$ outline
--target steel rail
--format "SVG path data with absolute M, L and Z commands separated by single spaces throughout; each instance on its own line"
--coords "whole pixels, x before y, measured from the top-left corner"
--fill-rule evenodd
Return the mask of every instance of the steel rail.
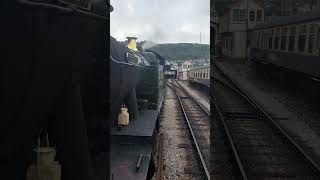
M 216 110 L 217 110 L 218 114 L 223 125 L 225 131 L 227 135 L 232 151 L 237 163 L 243 180 L 248 180 L 248 176 L 247 175 L 243 164 L 240 157 L 239 152 L 238 152 L 232 136 L 229 128 L 226 122 L 225 118 L 221 109 L 217 104 L 216 102 L 217 102 L 214 94 L 211 88 L 210 89 L 211 97 Z
M 184 107 L 182 103 L 181 99 L 178 95 L 175 88 L 176 85 L 172 84 L 172 88 L 168 83 L 168 86 L 172 89 L 178 100 L 181 108 L 183 112 L 184 116 L 185 119 L 188 125 L 189 130 L 191 134 L 194 144 L 196 147 L 198 156 L 199 156 L 201 163 L 203 170 L 204 168 L 205 174 L 207 179 L 210 180 L 210 174 L 206 165 L 203 157 L 201 152 L 196 138 L 193 131 L 189 120 Z
M 196 101 L 195 97 L 190 94 L 181 84 L 182 83 L 177 82 L 179 81 L 173 80 L 180 85 L 178 86 L 180 87 L 176 86 L 179 88 L 183 91 L 189 96 L 191 97 L 193 101 L 197 103 L 198 107 L 199 105 L 203 111 L 209 116 L 210 116 L 210 112 L 208 112 L 206 108 L 197 100 Z
M 221 80 L 212 76 L 211 75 L 211 80 L 213 80 L 229 88 L 240 95 L 241 96 L 253 107 L 254 107 L 258 114 L 268 120 L 271 124 L 275 126 L 280 133 L 295 147 L 299 153 L 301 153 L 304 158 L 309 162 L 313 169 L 314 168 L 320 175 L 320 166 L 304 151 L 302 147 L 300 147 L 286 131 L 261 107 L 246 93 L 242 90 L 238 84 L 234 81 L 214 62 L 213 61 L 213 65 L 221 72 L 223 76 L 231 82 L 234 87 L 232 87 Z

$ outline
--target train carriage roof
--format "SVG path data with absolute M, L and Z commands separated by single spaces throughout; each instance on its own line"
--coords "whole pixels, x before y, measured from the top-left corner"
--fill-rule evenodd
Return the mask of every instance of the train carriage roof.
M 197 70 L 210 68 L 210 65 L 206 65 L 204 66 L 197 66 L 190 69 L 190 71 Z
M 258 29 L 273 28 L 271 27 L 282 26 L 287 25 L 300 23 L 317 20 L 320 20 L 320 7 L 307 14 L 303 14 L 292 16 L 281 17 L 270 22 L 262 24 L 256 25 L 254 29 L 252 30 Z

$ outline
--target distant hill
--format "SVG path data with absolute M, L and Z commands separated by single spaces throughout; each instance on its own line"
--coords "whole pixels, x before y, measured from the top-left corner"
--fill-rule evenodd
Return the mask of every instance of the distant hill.
M 174 43 L 170 44 L 160 44 L 154 45 L 148 49 L 153 50 L 163 56 L 167 59 L 175 60 L 180 59 L 194 59 L 209 58 L 210 51 L 210 47 L 209 45 L 201 44 L 181 43 Z

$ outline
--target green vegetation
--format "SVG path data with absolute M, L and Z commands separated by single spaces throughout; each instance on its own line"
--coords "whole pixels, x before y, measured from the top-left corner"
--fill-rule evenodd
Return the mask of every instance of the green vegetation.
M 176 43 L 174 44 L 158 44 L 149 48 L 149 49 L 153 50 L 163 56 L 167 59 L 174 60 L 196 59 L 209 58 L 210 50 L 210 46 L 206 44 L 201 44 L 181 43 Z

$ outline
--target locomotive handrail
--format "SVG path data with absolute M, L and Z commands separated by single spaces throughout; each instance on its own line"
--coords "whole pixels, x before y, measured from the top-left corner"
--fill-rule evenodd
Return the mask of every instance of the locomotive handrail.
M 104 20 L 109 21 L 109 17 L 107 17 L 91 13 L 84 11 L 72 6 L 65 7 L 48 3 L 39 2 L 35 2 L 28 0 L 17 0 L 18 3 L 25 5 L 32 6 L 38 8 L 43 8 L 52 9 L 60 11 L 67 13 L 74 13 L 83 16 L 100 20 Z
M 130 63 L 125 62 L 121 62 L 115 59 L 110 55 L 110 59 L 114 62 L 118 64 L 126 65 L 129 66 L 133 66 L 145 69 L 145 67 L 137 65 Z

